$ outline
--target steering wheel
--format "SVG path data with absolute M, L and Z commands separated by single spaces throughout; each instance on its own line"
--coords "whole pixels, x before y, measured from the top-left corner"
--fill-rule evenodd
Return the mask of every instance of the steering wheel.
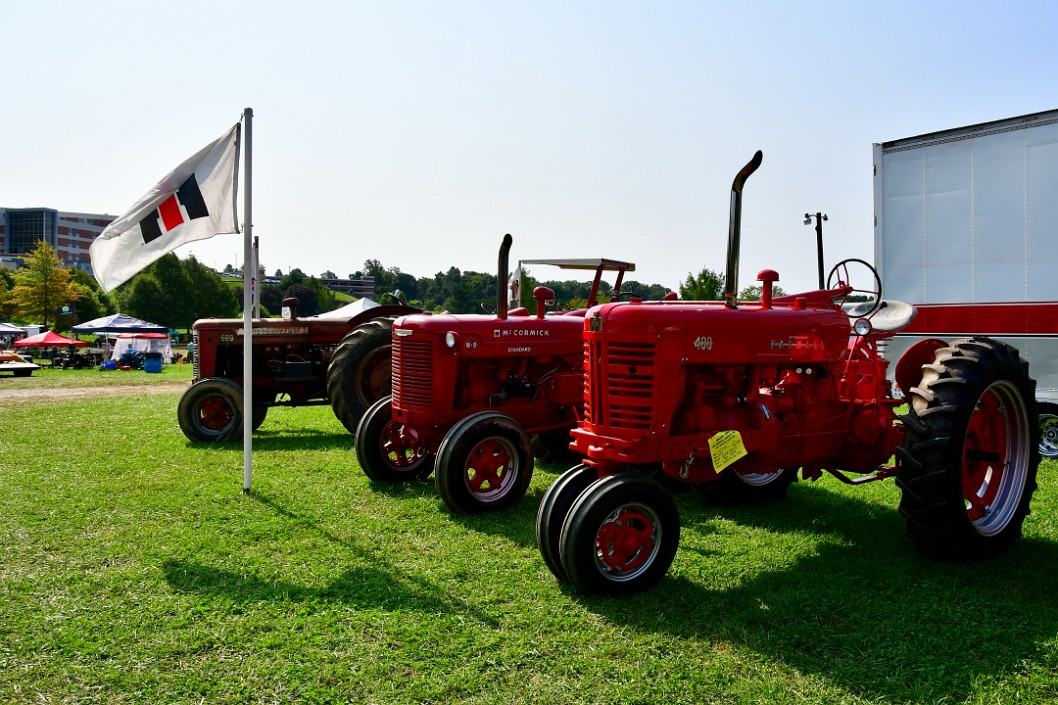
M 881 295 L 882 289 L 881 279 L 876 269 L 864 260 L 853 258 L 849 258 L 837 263 L 831 270 L 827 278 L 826 289 L 831 290 L 840 285 L 846 285 L 854 287 L 844 295 L 833 299 L 836 305 L 843 308 L 851 318 L 866 318 L 872 315 L 880 308 L 882 301 Z M 854 302 L 855 307 L 854 311 L 845 309 L 846 301 L 851 294 L 862 294 L 874 297 L 873 302 Z M 861 283 L 866 280 L 868 272 L 874 283 L 874 289 L 861 288 L 852 284 L 853 277 L 850 273 L 850 264 L 857 282 Z

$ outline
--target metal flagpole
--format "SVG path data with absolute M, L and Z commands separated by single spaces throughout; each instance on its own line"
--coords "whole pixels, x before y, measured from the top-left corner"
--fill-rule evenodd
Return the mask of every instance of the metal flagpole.
M 258 276 L 260 271 L 259 258 L 259 244 L 258 237 L 254 235 L 253 240 L 254 264 L 253 269 L 255 280 Z M 256 289 L 254 292 L 254 304 L 253 317 L 256 319 L 260 318 L 260 298 Z
M 244 328 L 243 343 L 243 421 L 244 455 L 244 480 L 243 493 L 248 495 L 252 486 L 252 423 L 253 413 L 252 326 L 256 279 L 256 265 L 253 250 L 252 223 L 252 125 L 253 111 L 251 107 L 244 110 L 244 236 L 243 317 Z

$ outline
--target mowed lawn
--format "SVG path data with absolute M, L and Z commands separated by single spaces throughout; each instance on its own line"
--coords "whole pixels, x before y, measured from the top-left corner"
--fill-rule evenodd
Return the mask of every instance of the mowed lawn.
M 242 445 L 194 446 L 181 435 L 175 416 L 181 385 L 167 392 L 72 399 L 5 399 L 11 378 L 0 378 L 0 703 L 1053 703 L 1058 696 L 1058 466 L 1045 461 L 1025 537 L 1000 559 L 968 565 L 938 563 L 915 553 L 896 510 L 900 495 L 892 481 L 851 488 L 831 479 L 794 485 L 784 501 L 747 508 L 710 508 L 694 493 L 677 494 L 684 535 L 673 567 L 657 589 L 627 599 L 584 598 L 553 578 L 535 548 L 533 523 L 540 497 L 565 466 L 539 464 L 528 496 L 511 511 L 481 516 L 452 515 L 435 495 L 432 480 L 396 486 L 373 485 L 357 467 L 352 440 L 327 407 L 273 410 L 255 438 L 253 493 L 242 495 Z M 88 371 L 92 384 L 105 385 L 118 378 Z M 52 370 L 31 380 L 71 380 Z M 127 372 L 127 381 L 151 376 Z

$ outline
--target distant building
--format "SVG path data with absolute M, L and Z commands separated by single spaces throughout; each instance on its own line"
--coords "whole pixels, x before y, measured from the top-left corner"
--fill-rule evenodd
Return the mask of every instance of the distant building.
M 36 248 L 39 242 L 44 241 L 53 248 L 64 265 L 91 272 L 89 249 L 92 242 L 117 217 L 103 214 L 65 212 L 46 208 L 0 208 L 0 266 L 13 266 L 27 254 Z
M 373 276 L 362 276 L 357 279 L 340 279 L 320 278 L 319 281 L 325 287 L 333 291 L 349 294 L 361 298 L 374 298 L 375 294 L 375 284 Z

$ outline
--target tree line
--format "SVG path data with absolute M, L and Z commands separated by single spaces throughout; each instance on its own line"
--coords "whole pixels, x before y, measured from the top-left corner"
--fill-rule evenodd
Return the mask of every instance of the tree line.
M 228 318 L 242 316 L 242 281 L 229 281 L 191 256 L 183 260 L 170 253 L 154 263 L 108 295 L 91 276 L 81 270 L 63 267 L 54 250 L 44 242 L 25 257 L 25 266 L 13 272 L 0 268 L 0 314 L 9 319 L 66 330 L 78 323 L 121 311 L 136 317 L 178 329 L 188 329 L 198 318 Z M 453 266 L 430 277 L 415 277 L 395 267 L 385 267 L 377 259 L 367 259 L 360 271 L 350 274 L 348 278 L 374 277 L 377 300 L 395 296 L 404 302 L 432 312 L 479 313 L 496 310 L 497 274 L 465 271 Z M 299 316 L 309 316 L 336 309 L 348 300 L 325 287 L 319 279 L 295 268 L 285 275 L 277 271 L 275 281 L 259 285 L 261 316 L 279 316 L 284 298 L 297 297 Z M 587 273 L 583 280 L 540 280 L 531 270 L 521 269 L 520 305 L 533 309 L 533 289 L 542 285 L 554 290 L 556 310 L 584 308 L 589 299 L 592 275 Z M 723 300 L 724 276 L 706 267 L 696 275 L 690 272 L 678 288 L 681 300 Z M 620 289 L 645 300 L 661 300 L 670 290 L 666 286 L 627 280 Z M 599 290 L 599 304 L 611 300 L 613 285 L 604 278 Z M 760 299 L 759 285 L 742 289 L 740 299 Z M 321 278 L 338 278 L 328 271 Z M 776 296 L 785 294 L 776 286 Z

